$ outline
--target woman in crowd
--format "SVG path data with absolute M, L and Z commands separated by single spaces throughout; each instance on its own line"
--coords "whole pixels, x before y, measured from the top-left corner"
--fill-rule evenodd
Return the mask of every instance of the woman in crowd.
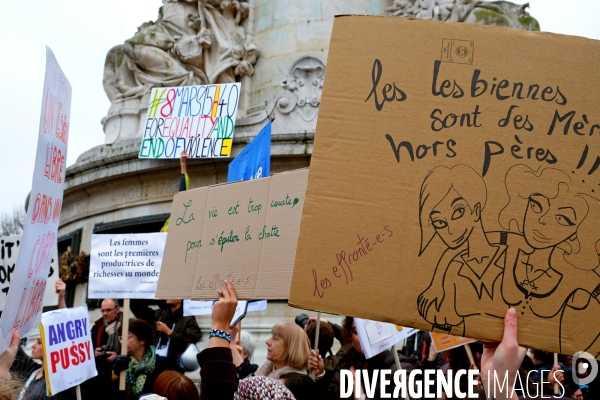
M 233 362 L 232 352 L 230 347 L 231 339 L 229 324 L 234 315 L 237 304 L 237 296 L 234 287 L 229 281 L 225 281 L 226 288 L 218 290 L 219 300 L 214 304 L 212 312 L 211 330 L 209 334 L 209 347 L 198 354 L 198 361 L 201 367 L 200 371 L 201 385 L 200 395 L 202 400 L 241 400 L 260 399 L 291 400 L 295 398 L 283 384 L 276 380 L 262 376 L 258 377 L 251 377 L 240 381 L 238 389 L 235 364 Z
M 139 319 L 130 320 L 127 342 L 127 356 L 118 356 L 113 367 L 113 372 L 118 377 L 121 371 L 126 371 L 126 384 L 125 399 L 137 399 L 141 394 L 148 393 L 152 393 L 156 379 L 165 369 L 165 361 L 163 357 L 157 356 L 155 346 L 153 346 L 152 329 L 148 323 Z
M 211 332 L 209 336 L 209 347 L 198 354 L 198 359 L 201 369 L 201 400 L 229 400 L 241 397 L 235 397 L 238 389 L 235 366 L 232 361 L 232 354 L 230 348 L 229 324 L 234 314 L 237 303 L 237 296 L 231 282 L 225 281 L 226 288 L 218 291 L 220 298 L 215 304 L 212 311 Z M 502 376 L 506 375 L 509 381 L 514 381 L 518 370 L 525 355 L 525 349 L 519 347 L 517 340 L 517 312 L 513 309 L 508 309 L 504 319 L 504 334 L 502 344 L 486 343 L 481 360 L 481 373 L 484 389 L 488 387 L 487 377 L 489 372 L 494 371 Z M 496 400 L 512 399 L 510 391 L 505 384 L 504 389 L 496 391 Z M 241 381 L 245 382 L 261 378 L 256 377 Z M 255 399 L 265 399 L 270 397 L 255 396 Z M 497 383 L 489 382 L 492 389 Z M 514 399 L 518 398 L 515 393 Z
M 155 326 L 157 331 L 156 350 L 158 355 L 166 358 L 166 368 L 180 372 L 184 372 L 177 362 L 177 358 L 184 352 L 189 345 L 197 343 L 201 338 L 201 331 L 194 316 L 184 318 L 183 311 L 183 304 L 182 300 L 171 299 L 166 301 L 166 307 L 158 310 L 152 310 L 141 300 L 131 300 L 131 309 L 135 316 Z
M 255 364 L 251 364 L 250 360 L 254 351 L 255 339 L 252 337 L 248 338 L 249 333 L 245 331 L 240 332 L 240 323 L 230 329 L 230 334 L 232 338 L 230 345 L 234 363 L 236 367 L 238 381 L 254 375 L 259 367 Z M 242 340 L 237 341 L 234 339 L 239 336 Z M 244 335 L 246 338 L 244 341 Z M 243 344 L 245 340 L 246 344 Z
M 44 374 L 44 357 L 41 339 L 38 339 L 32 346 L 32 353 L 30 358 L 24 351 L 20 345 L 10 369 L 10 374 L 24 380 L 24 385 L 16 398 L 19 400 L 44 400 L 49 399 L 70 400 L 75 399 L 74 389 L 70 389 L 59 393 L 53 396 L 48 396 L 46 382 Z M 33 360 L 38 360 L 42 363 L 40 364 Z M 6 378 L 5 374 L 2 378 Z
M 198 387 L 194 384 L 192 380 L 180 373 L 173 371 L 165 371 L 159 375 L 154 384 L 154 393 L 167 399 L 168 400 L 198 400 L 200 399 Z
M 248 376 L 254 376 L 254 374 L 258 369 L 258 365 L 252 363 L 252 358 L 256 344 L 256 338 L 250 333 L 246 329 L 240 333 L 240 338 L 241 354 L 243 358 L 243 361 L 241 365 L 238 365 L 238 378 L 242 379 Z
M 280 322 L 273 327 L 272 332 L 272 337 L 267 340 L 267 361 L 256 371 L 256 376 L 267 376 L 273 378 L 278 379 L 284 374 L 292 372 L 307 374 L 308 364 L 310 356 L 310 344 L 307 336 L 303 329 L 291 322 Z

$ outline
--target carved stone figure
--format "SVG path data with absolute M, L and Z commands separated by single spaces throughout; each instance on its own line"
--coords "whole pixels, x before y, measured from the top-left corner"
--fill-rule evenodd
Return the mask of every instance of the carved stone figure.
M 275 117 L 277 121 L 277 133 L 308 132 L 314 131 L 321 98 L 325 68 L 325 64 L 320 60 L 311 56 L 303 56 L 293 63 L 286 76 L 281 82 L 282 90 L 278 91 L 266 104 L 267 115 Z
M 285 91 L 280 92 L 280 96 L 276 100 L 276 105 L 279 111 L 283 114 L 288 114 L 295 110 L 306 122 L 311 121 L 316 117 L 320 103 L 325 66 L 321 61 L 313 57 L 305 56 L 296 61 L 292 66 L 286 77 L 281 84 Z
M 139 124 L 140 110 L 145 108 L 141 98 L 150 92 L 152 87 L 235 82 L 237 78 L 251 74 L 258 55 L 256 44 L 240 24 L 248 16 L 249 8 L 247 0 L 163 0 L 158 19 L 142 24 L 135 35 L 124 43 L 111 49 L 106 58 L 103 83 L 105 91 L 112 103 L 109 114 L 103 121 L 108 144 L 120 138 L 136 136 Z M 121 118 L 128 114 L 134 119 L 128 123 Z M 110 121 L 116 118 L 119 122 Z
M 394 0 L 393 5 L 387 9 L 390 15 L 414 18 L 429 19 L 453 22 L 462 22 L 504 26 L 534 31 L 540 31 L 539 23 L 525 10 L 529 7 L 528 3 L 520 5 L 505 1 L 447 0 Z

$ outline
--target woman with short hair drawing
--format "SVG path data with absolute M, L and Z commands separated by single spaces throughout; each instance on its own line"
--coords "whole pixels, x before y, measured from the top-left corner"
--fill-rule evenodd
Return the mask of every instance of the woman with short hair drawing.
M 419 313 L 436 328 L 463 336 L 469 335 L 472 326 L 477 326 L 477 319 L 483 315 L 497 317 L 500 325 L 507 308 L 501 297 L 501 287 L 506 245 L 498 242 L 491 242 L 486 235 L 482 221 L 482 213 L 487 200 L 487 188 L 481 176 L 469 166 L 458 165 L 451 168 L 439 166 L 428 173 L 421 187 L 419 210 L 421 233 L 420 257 L 437 235 L 448 248 L 439 259 L 435 273 L 430 285 L 418 298 Z

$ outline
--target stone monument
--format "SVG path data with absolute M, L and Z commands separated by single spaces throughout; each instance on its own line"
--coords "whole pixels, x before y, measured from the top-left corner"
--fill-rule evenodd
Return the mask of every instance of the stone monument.
M 112 103 L 108 114 L 102 121 L 106 136 L 105 143 L 113 143 L 118 140 L 136 137 L 139 133 L 139 120 L 144 119 L 151 88 L 235 82 L 243 77 L 252 75 L 257 58 L 257 45 L 241 24 L 249 14 L 249 3 L 245 0 L 216 0 L 200 1 L 164 0 L 156 20 L 143 23 L 132 38 L 110 50 L 106 57 L 103 82 L 105 91 Z
M 528 13 L 529 3 L 519 5 L 506 1 L 485 1 L 463 0 L 394 0 L 392 5 L 388 9 L 390 15 L 414 18 L 429 19 L 453 22 L 480 23 L 479 24 L 502 26 L 534 31 L 540 31 L 538 22 Z

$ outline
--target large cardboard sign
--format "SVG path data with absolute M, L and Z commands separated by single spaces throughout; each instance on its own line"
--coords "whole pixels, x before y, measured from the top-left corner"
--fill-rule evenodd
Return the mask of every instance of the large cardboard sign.
M 151 93 L 143 137 L 139 154 L 139 158 L 179 158 L 182 150 L 186 150 L 188 158 L 211 158 L 230 157 L 241 87 L 241 83 L 229 83 L 197 86 L 154 88 Z
M 40 326 L 40 333 L 42 341 L 44 354 L 44 369 L 48 395 L 53 396 L 58 393 L 75 386 L 97 375 L 94 353 L 90 332 L 91 327 L 89 322 L 87 306 L 53 311 L 42 314 Z
M 153 299 L 160 274 L 167 233 L 146 233 L 144 234 L 104 234 L 92 235 L 92 250 L 90 258 L 90 268 L 88 290 L 88 298 L 108 298 Z
M 71 86 L 50 49 L 46 47 L 46 69 L 43 92 L 36 156 L 31 193 L 20 250 L 11 280 L 11 289 L 5 302 L 11 306 L 4 309 L 0 321 L 0 353 L 4 352 L 9 345 L 13 329 L 18 329 L 21 336 L 39 324 L 45 290 L 53 255 L 55 254 L 57 232 L 62 204 L 67 152 L 71 98 Z
M 163 270 L 157 287 L 156 298 L 217 299 L 217 289 L 223 288 L 225 278 L 235 285 L 238 298 L 247 300 L 262 299 L 288 299 L 308 175 L 308 169 L 302 169 L 255 180 L 218 185 L 181 192 L 174 196 L 169 232 L 163 262 Z
M 335 19 L 303 215 L 290 300 L 292 306 L 361 317 L 485 340 L 501 340 L 504 314 L 510 306 L 518 310 L 520 344 L 566 355 L 583 350 L 600 355 L 599 251 L 600 231 L 600 115 L 598 111 L 600 72 L 593 66 L 600 55 L 600 42 L 582 38 L 478 25 L 378 17 L 343 16 Z
M 0 237 L 0 312 L 4 309 L 11 282 L 11 279 L 14 273 L 23 235 Z M 59 269 L 57 249 L 55 245 L 53 252 L 51 264 L 48 273 L 48 279 L 43 299 L 43 306 L 56 306 L 58 303 L 58 297 L 55 291 L 55 283 L 59 276 Z

